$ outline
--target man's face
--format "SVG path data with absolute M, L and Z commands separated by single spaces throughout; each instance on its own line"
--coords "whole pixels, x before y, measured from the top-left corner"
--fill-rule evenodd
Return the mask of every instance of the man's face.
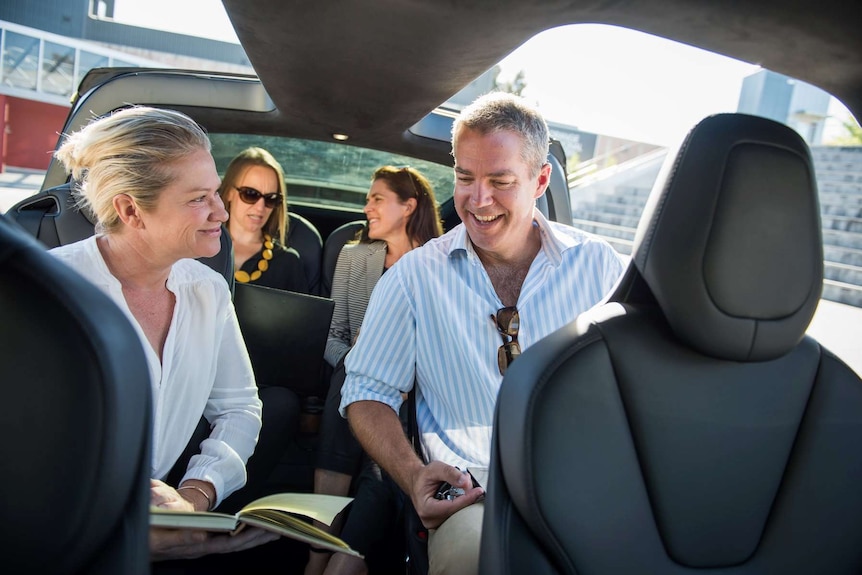
M 514 132 L 503 131 L 487 134 L 481 134 L 473 130 L 463 129 L 454 140 L 455 173 L 454 205 L 459 216 L 464 223 L 472 243 L 480 251 L 504 260 L 514 257 L 523 249 L 532 229 L 533 210 L 536 199 L 544 193 L 550 178 L 550 165 L 545 163 L 535 176 L 531 174 L 537 167 L 527 165 L 521 157 L 522 136 Z

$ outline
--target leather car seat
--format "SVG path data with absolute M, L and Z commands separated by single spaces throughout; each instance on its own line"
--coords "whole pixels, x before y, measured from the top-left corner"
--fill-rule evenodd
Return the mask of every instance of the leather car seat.
M 0 351 L 5 409 L 0 424 L 3 460 L 0 489 L 4 495 L 0 535 L 5 573 L 115 575 L 149 573 L 149 482 L 151 459 L 151 394 L 149 374 L 141 342 L 126 316 L 102 291 L 46 252 L 45 248 L 9 218 L 0 215 Z
M 343 224 L 334 229 L 327 237 L 324 243 L 323 250 L 321 282 L 321 295 L 328 297 L 331 293 L 332 283 L 338 258 L 342 248 L 347 242 L 354 239 L 357 232 L 365 226 L 365 220 L 354 220 Z
M 818 197 L 810 151 L 796 131 L 770 120 L 739 114 L 720 114 L 701 121 L 663 167 L 640 222 L 630 267 L 609 301 L 527 349 L 506 373 L 497 402 L 479 572 L 486 574 L 618 573 L 831 574 L 862 572 L 862 381 L 847 365 L 805 333 L 823 290 L 823 260 Z
M 288 232 L 286 238 L 287 246 L 294 249 L 300 254 L 301 260 L 309 285 L 309 294 L 314 295 L 320 295 L 321 273 L 321 266 L 323 247 L 322 237 L 314 224 L 299 214 L 288 212 Z
M 16 222 L 49 249 L 81 240 L 94 235 L 95 224 L 86 213 L 75 205 L 75 200 L 71 192 L 72 182 L 68 182 L 39 192 L 18 202 L 6 212 L 7 216 Z M 232 241 L 227 230 L 224 226 L 221 238 L 221 248 L 218 254 L 209 258 L 199 258 L 199 260 L 224 276 L 233 294 L 234 290 L 234 265 Z

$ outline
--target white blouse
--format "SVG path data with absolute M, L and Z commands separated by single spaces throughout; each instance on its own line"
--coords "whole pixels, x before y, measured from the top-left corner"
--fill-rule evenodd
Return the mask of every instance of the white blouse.
M 261 405 L 250 360 L 239 327 L 227 283 L 222 276 L 202 263 L 192 259 L 181 259 L 173 265 L 166 286 L 175 296 L 176 302 L 161 361 L 126 303 L 120 282 L 110 272 L 93 237 L 53 249 L 51 253 L 69 265 L 110 296 L 126 314 L 139 335 L 148 362 L 153 393 L 153 458 L 151 472 L 153 478 L 164 480 L 188 443 L 202 415 L 210 422 L 210 436 L 200 444 L 201 452 L 192 457 L 183 479 L 200 479 L 214 484 L 217 496 L 216 505 L 246 483 L 245 464 L 254 451 L 261 425 Z

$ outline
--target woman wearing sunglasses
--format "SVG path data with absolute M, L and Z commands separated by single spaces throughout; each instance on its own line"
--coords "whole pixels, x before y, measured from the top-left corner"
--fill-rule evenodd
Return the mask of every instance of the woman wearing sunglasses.
M 397 528 L 398 489 L 393 482 L 381 480 L 380 471 L 365 458 L 361 447 L 351 433 L 347 422 L 338 412 L 344 375 L 343 360 L 356 338 L 373 288 L 382 275 L 406 253 L 443 233 L 439 211 L 430 182 L 416 168 L 384 166 L 374 172 L 364 208 L 367 224 L 358 232 L 357 239 L 343 246 L 337 261 L 331 293 L 335 306 L 325 353 L 325 360 L 335 368 L 324 409 L 314 480 L 315 493 L 347 495 L 353 481 L 357 477 L 351 511 L 340 532 L 341 537 L 366 556 L 366 561 L 339 553 L 333 557 L 312 547 L 305 574 L 336 573 L 343 575 L 366 573 L 370 566 L 374 572 L 391 572 L 404 562 L 393 543 L 399 533 L 390 531 Z M 387 563 L 391 556 L 395 564 Z
M 240 283 L 250 283 L 270 288 L 310 293 L 308 283 L 298 251 L 284 246 L 287 229 L 286 186 L 282 167 L 270 152 L 258 147 L 249 147 L 238 154 L 229 163 L 219 188 L 219 193 L 229 214 L 227 225 L 233 244 L 234 256 L 235 280 Z M 298 432 L 301 407 L 300 397 L 287 387 L 258 384 L 259 393 L 263 406 L 263 418 L 266 423 L 262 426 L 257 446 L 247 465 L 248 479 L 246 487 L 232 495 L 222 507 L 229 512 L 234 512 L 255 498 L 269 494 L 268 478 L 277 465 L 280 456 Z
M 233 242 L 235 265 L 235 280 L 241 283 L 249 282 L 268 287 L 305 293 L 309 293 L 309 286 L 298 252 L 285 246 L 287 223 L 286 187 L 282 168 L 278 161 L 268 151 L 258 147 L 250 147 L 233 158 L 225 172 L 219 192 L 229 213 L 227 226 Z

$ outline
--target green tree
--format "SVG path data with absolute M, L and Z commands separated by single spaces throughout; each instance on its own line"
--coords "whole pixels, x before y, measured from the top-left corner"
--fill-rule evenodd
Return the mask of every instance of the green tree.
M 580 162 L 580 152 L 575 152 L 568 157 L 566 164 L 566 169 L 569 174 L 574 173 L 578 169 Z
M 862 128 L 852 120 L 846 120 L 842 122 L 846 132 L 845 134 L 835 137 L 830 143 L 832 145 L 857 146 L 862 145 Z
M 497 90 L 514 94 L 519 96 L 523 96 L 523 91 L 527 85 L 526 78 L 524 70 L 520 70 L 511 81 L 502 81 L 499 77 L 501 69 L 497 66 L 497 70 L 494 83 Z

